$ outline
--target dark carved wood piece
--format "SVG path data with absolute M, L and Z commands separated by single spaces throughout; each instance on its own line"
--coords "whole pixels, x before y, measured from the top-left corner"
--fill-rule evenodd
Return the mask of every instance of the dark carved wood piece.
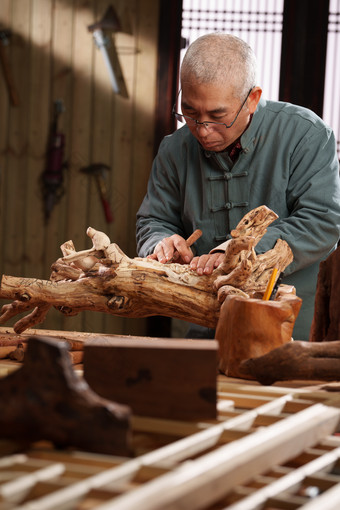
M 27 442 L 42 440 L 49 440 L 58 447 L 73 447 L 93 452 L 120 455 L 127 455 L 131 454 L 129 445 L 131 408 L 100 398 L 74 371 L 70 360 L 67 342 L 55 341 L 51 338 L 36 336 L 29 338 L 24 364 L 21 368 L 0 380 L 0 437 Z
M 252 376 L 262 384 L 269 385 L 277 381 L 298 380 L 340 381 L 340 340 L 330 342 L 314 343 L 299 341 L 287 343 L 258 358 L 251 358 L 242 362 L 239 367 L 240 373 L 245 377 Z

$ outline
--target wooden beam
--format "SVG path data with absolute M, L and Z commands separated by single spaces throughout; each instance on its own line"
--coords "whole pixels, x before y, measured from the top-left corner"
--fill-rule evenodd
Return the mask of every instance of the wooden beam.
M 320 116 L 322 116 L 323 107 L 324 85 L 326 58 L 329 0 L 285 0 L 284 7 L 281 66 L 280 75 L 280 87 L 279 96 L 280 100 L 291 102 L 311 109 Z

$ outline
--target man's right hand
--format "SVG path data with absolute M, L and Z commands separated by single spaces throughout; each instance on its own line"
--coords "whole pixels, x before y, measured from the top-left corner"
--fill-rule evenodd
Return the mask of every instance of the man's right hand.
M 188 247 L 185 239 L 177 234 L 165 238 L 157 244 L 154 250 L 154 253 L 146 257 L 164 263 L 174 262 L 182 264 L 189 264 L 193 257 L 192 250 Z

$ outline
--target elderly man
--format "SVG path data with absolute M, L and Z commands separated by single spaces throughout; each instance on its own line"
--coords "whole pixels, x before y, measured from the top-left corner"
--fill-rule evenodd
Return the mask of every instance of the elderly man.
M 255 248 L 258 254 L 272 249 L 278 237 L 287 241 L 294 254 L 294 261 L 287 267 L 283 283 L 294 285 L 303 302 L 294 330 L 294 339 L 307 340 L 314 311 L 314 300 L 319 263 L 336 247 L 340 230 L 340 197 L 339 170 L 334 133 L 316 114 L 305 108 L 283 102 L 267 101 L 261 98 L 262 92 L 256 81 L 256 58 L 250 47 L 243 40 L 228 34 L 214 33 L 200 37 L 188 48 L 181 67 L 181 114 L 173 110 L 173 114 L 186 124 L 162 141 L 151 172 L 146 196 L 137 214 L 137 247 L 139 256 L 151 256 L 164 264 L 174 257 L 181 263 L 188 263 L 199 274 L 210 274 L 223 259 L 223 244 L 231 231 L 248 211 L 261 205 L 266 205 L 277 213 L 279 218 L 269 226 L 267 232 Z M 195 254 L 186 246 L 185 239 L 198 227 L 204 233 L 195 245 Z

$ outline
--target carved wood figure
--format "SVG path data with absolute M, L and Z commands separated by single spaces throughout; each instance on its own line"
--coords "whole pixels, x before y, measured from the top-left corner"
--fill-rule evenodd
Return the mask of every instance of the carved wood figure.
M 11 304 L 4 305 L 1 312 L 0 324 L 5 324 L 7 320 L 23 312 L 29 313 L 15 323 L 14 328 L 16 333 L 21 333 L 30 327 L 42 322 L 52 305 L 66 315 L 73 315 L 85 310 L 97 311 L 134 318 L 161 315 L 182 319 L 204 326 L 215 328 L 219 317 L 220 305 L 228 294 L 238 294 L 251 298 L 262 297 L 274 267 L 278 268 L 278 274 L 284 270 L 293 258 L 291 250 L 286 242 L 279 239 L 273 249 L 261 255 L 256 255 L 254 248 L 266 231 L 268 225 L 278 216 L 264 205 L 249 212 L 231 233 L 232 237 L 226 247 L 224 262 L 210 275 L 199 276 L 186 265 L 181 265 L 176 263 L 162 264 L 155 260 L 139 258 L 129 258 L 104 234 L 89 227 L 87 233 L 92 240 L 94 246 L 87 250 L 76 251 L 71 240 L 61 246 L 63 256 L 52 265 L 52 273 L 49 280 L 3 276 L 1 281 L 0 298 L 14 300 Z

